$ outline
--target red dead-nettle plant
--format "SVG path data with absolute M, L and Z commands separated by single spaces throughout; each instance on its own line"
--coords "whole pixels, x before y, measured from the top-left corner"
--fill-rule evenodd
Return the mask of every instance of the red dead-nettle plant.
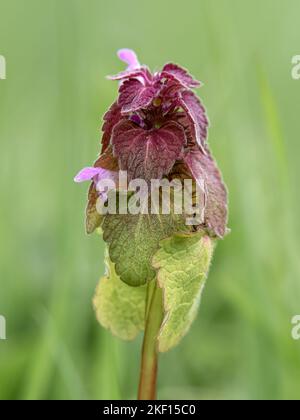
M 140 331 L 144 331 L 140 379 L 138 399 L 155 399 L 158 353 L 167 351 L 176 346 L 189 329 L 195 317 L 217 239 L 223 238 L 227 231 L 227 192 L 216 164 L 209 150 L 207 142 L 208 120 L 205 109 L 193 90 L 201 85 L 186 70 L 175 64 L 166 64 L 160 72 L 151 73 L 146 66 L 140 65 L 135 54 L 129 50 L 120 50 L 119 57 L 128 64 L 127 70 L 108 78 L 119 81 L 119 97 L 104 116 L 101 154 L 93 166 L 84 169 L 74 178 L 77 182 L 91 180 L 86 213 L 86 229 L 89 234 L 99 228 L 107 245 L 106 261 L 107 271 L 97 287 L 94 305 L 99 322 L 117 336 L 126 340 L 133 340 Z M 121 188 L 118 182 L 119 171 L 127 171 L 128 180 L 141 179 L 148 183 L 152 180 L 191 180 L 197 185 L 203 185 L 203 219 L 196 225 L 187 225 L 183 214 L 179 215 L 171 210 L 169 214 L 119 214 L 112 214 L 99 211 L 99 207 L 104 208 L 110 193 L 97 187 L 104 178 L 115 181 L 115 192 L 120 193 Z

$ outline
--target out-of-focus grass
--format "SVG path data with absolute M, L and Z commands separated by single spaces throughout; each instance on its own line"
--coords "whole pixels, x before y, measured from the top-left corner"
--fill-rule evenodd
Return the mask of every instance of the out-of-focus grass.
M 103 271 L 103 245 L 97 236 L 85 237 L 83 226 L 86 186 L 73 185 L 72 179 L 77 170 L 93 161 L 97 154 L 101 117 L 115 97 L 117 87 L 103 77 L 122 68 L 114 52 L 124 46 L 136 49 L 142 61 L 155 68 L 170 60 L 184 64 L 206 84 L 200 93 L 207 106 L 211 120 L 210 143 L 229 187 L 232 233 L 218 247 L 199 316 L 191 332 L 177 349 L 161 357 L 159 392 L 160 398 L 300 398 L 300 342 L 292 341 L 290 320 L 300 309 L 299 211 L 300 203 L 298 195 L 300 121 L 298 115 L 300 83 L 291 79 L 290 70 L 291 57 L 300 52 L 298 20 L 300 6 L 297 0 L 280 1 L 192 0 L 184 5 L 181 1 L 166 2 L 57 0 L 39 1 L 0 0 L 0 51 L 7 59 L 7 80 L 0 82 L 0 200 L 0 313 L 7 317 L 7 341 L 0 341 L 0 398 L 133 398 L 137 384 L 140 340 L 130 344 L 119 342 L 96 324 L 91 305 L 91 299 L 98 279 Z

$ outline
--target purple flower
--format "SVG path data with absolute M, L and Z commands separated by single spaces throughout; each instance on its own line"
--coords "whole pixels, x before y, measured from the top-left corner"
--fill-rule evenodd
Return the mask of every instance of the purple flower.
M 187 70 L 175 64 L 170 63 L 165 65 L 160 72 L 151 73 L 147 66 L 140 65 L 136 55 L 132 50 L 124 49 L 118 52 L 118 57 L 128 65 L 126 70 L 114 76 L 109 76 L 110 80 L 119 81 L 119 95 L 117 100 L 110 108 L 104 117 L 102 144 L 102 155 L 93 168 L 86 168 L 77 175 L 74 181 L 92 180 L 95 185 L 102 176 L 113 176 L 120 170 L 127 171 L 129 179 L 142 178 L 148 181 L 165 177 L 174 177 L 175 170 L 180 171 L 196 181 L 202 180 L 205 184 L 207 194 L 204 225 L 200 227 L 206 229 L 211 235 L 222 237 L 226 234 L 227 214 L 227 192 L 216 164 L 210 153 L 207 142 L 208 127 L 209 123 L 204 106 L 193 90 L 201 85 Z M 101 168 L 109 172 L 101 171 Z
M 108 188 L 101 185 L 101 181 L 108 180 L 114 181 L 111 185 L 118 186 L 118 172 L 114 171 L 107 170 L 100 167 L 87 167 L 82 169 L 74 179 L 75 182 L 79 183 L 92 180 L 94 185 L 95 190 L 97 191 L 97 194 L 101 199 L 104 204 L 107 200 Z
M 135 52 L 129 49 L 122 49 L 118 51 L 118 56 L 120 59 L 121 60 L 128 64 L 128 66 L 127 70 L 133 70 L 140 67 L 140 64 L 136 55 Z
M 74 179 L 74 180 L 76 183 L 80 183 L 86 181 L 87 181 L 98 178 L 101 173 L 103 170 L 102 168 L 88 167 L 86 167 L 79 172 Z

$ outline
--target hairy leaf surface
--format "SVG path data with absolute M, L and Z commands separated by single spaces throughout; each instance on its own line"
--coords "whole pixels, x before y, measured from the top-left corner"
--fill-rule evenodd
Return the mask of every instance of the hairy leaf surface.
M 187 114 L 191 124 L 191 130 L 198 146 L 204 151 L 204 145 L 207 138 L 208 124 L 208 120 L 205 109 L 197 96 L 191 91 L 187 90 L 181 92 L 180 104 Z
M 162 77 L 170 78 L 170 79 L 175 81 L 179 83 L 184 87 L 189 88 L 195 88 L 200 86 L 200 82 L 194 79 L 188 72 L 188 71 L 181 67 L 176 64 L 171 63 L 168 63 L 163 67 L 162 72 Z
M 188 331 L 197 313 L 200 301 L 201 295 L 206 279 L 213 253 L 213 242 L 208 236 L 204 236 L 201 232 L 196 234 L 182 235 L 177 234 L 161 242 L 161 247 L 153 259 L 153 265 L 158 271 L 157 277 L 159 286 L 163 289 L 163 298 L 165 314 L 158 340 L 159 352 L 166 352 L 178 344 L 181 339 Z
M 186 137 L 183 129 L 177 122 L 168 122 L 159 129 L 145 130 L 139 127 L 131 121 L 123 120 L 113 129 L 112 143 L 114 150 L 114 155 L 118 157 L 121 169 L 128 171 L 130 177 L 133 179 L 141 178 L 147 181 L 154 179 L 160 179 L 165 175 L 169 173 L 176 160 L 180 155 L 186 142 Z
M 153 100 L 156 93 L 156 90 L 154 86 L 145 85 L 136 79 L 129 79 L 122 84 L 119 91 L 120 94 L 118 103 L 122 108 L 122 112 L 125 113 L 133 112 L 146 107 L 150 105 Z
M 97 287 L 95 296 L 93 301 L 98 321 L 105 328 L 109 329 L 116 336 L 124 340 L 133 340 L 144 327 L 145 320 L 146 290 L 146 286 L 143 286 L 134 288 L 130 287 L 120 280 L 115 271 L 114 264 L 106 257 L 107 273 L 102 277 Z
M 180 215 L 158 215 L 152 214 L 148 215 L 142 214 L 134 215 L 129 214 L 125 215 L 107 215 L 104 220 L 102 227 L 104 240 L 109 244 L 109 254 L 111 259 L 116 265 L 116 271 L 123 281 L 129 285 L 134 286 L 139 286 L 151 280 L 155 277 L 155 271 L 151 264 L 153 256 L 159 247 L 159 242 L 163 239 L 167 238 L 177 232 L 186 232 L 188 229 L 184 222 L 184 218 Z
M 196 180 L 204 178 L 206 190 L 205 222 L 205 224 L 211 234 L 223 238 L 227 231 L 228 208 L 227 199 L 227 191 L 222 179 L 222 177 L 215 161 L 208 150 L 207 148 L 205 154 L 198 150 L 189 151 L 185 158 L 185 162 Z

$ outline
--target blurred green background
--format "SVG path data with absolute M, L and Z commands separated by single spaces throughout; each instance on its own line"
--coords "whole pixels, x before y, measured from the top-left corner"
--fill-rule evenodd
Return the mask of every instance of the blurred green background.
M 189 68 L 194 75 L 205 83 L 200 94 L 207 107 L 211 121 L 210 144 L 221 168 L 230 191 L 230 219 L 231 235 L 219 243 L 198 318 L 191 331 L 178 348 L 160 358 L 159 397 L 177 399 L 296 399 L 300 398 L 300 343 L 291 339 L 291 318 L 300 312 L 299 180 L 300 82 L 291 78 L 291 57 L 300 53 L 299 23 L 300 5 L 299 0 L 199 0 L 163 2 L 80 0 L 0 0 L 0 52 L 7 60 L 7 80 L 0 80 L 0 313 L 7 318 L 7 341 L 0 341 L 0 399 L 103 399 L 134 398 L 137 387 L 141 339 L 133 343 L 122 343 L 96 324 L 91 302 L 96 284 L 103 271 L 103 245 L 97 235 L 86 237 L 83 224 L 87 185 L 77 186 L 72 180 L 77 171 L 94 160 L 98 152 L 102 115 L 115 98 L 117 85 L 105 80 L 105 75 L 124 69 L 115 54 L 120 47 L 130 47 L 136 50 L 142 62 L 154 69 L 169 61 L 175 61 Z

